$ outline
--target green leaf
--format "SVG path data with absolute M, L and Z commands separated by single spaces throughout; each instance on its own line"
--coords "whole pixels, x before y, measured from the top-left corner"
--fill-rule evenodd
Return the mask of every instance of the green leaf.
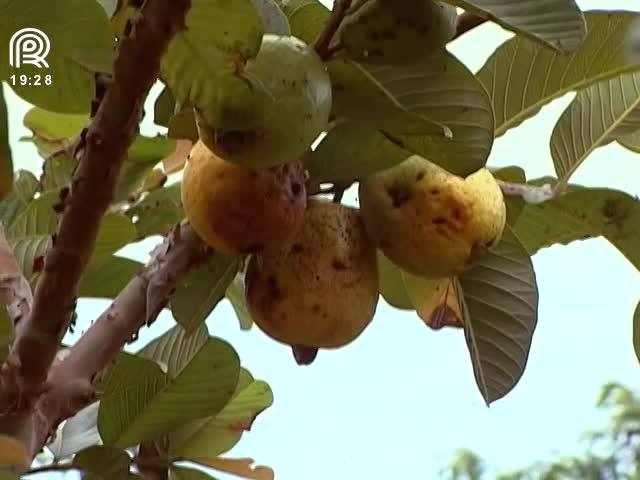
M 617 138 L 617 142 L 622 146 L 627 149 L 635 153 L 640 153 L 640 129 L 634 132 L 629 133 Z
M 465 334 L 471 357 L 477 384 L 487 404 L 501 398 L 513 389 L 524 372 L 538 316 L 538 292 L 535 274 L 530 257 L 515 235 L 507 228 L 504 237 L 495 249 L 484 257 L 460 277 L 464 298 L 464 324 Z
M 451 134 L 449 129 L 417 113 L 408 110 L 363 67 L 355 63 L 344 60 L 334 60 L 326 65 L 332 81 L 332 107 L 334 116 L 346 118 L 368 126 L 399 134 L 430 135 L 443 137 Z
M 133 219 L 135 227 L 137 231 L 137 239 L 140 240 L 155 235 L 164 235 L 185 217 L 181 202 L 180 184 L 178 183 L 158 189 L 150 193 L 141 201 L 128 210 L 127 214 Z
M 7 312 L 6 306 L 0 304 L 0 362 L 4 361 L 6 357 L 9 352 L 9 348 L 14 338 L 14 327 L 13 322 L 9 316 Z
M 396 308 L 404 310 L 414 310 L 413 304 L 409 296 L 404 283 L 401 269 L 392 262 L 379 250 L 377 254 L 377 259 L 379 282 L 379 289 L 380 293 L 388 304 Z
M 453 134 L 451 139 L 442 137 L 423 135 L 394 135 L 394 139 L 403 147 L 439 165 L 453 173 L 464 176 L 475 171 L 485 164 L 493 143 L 494 122 L 490 98 L 482 85 L 463 63 L 445 50 L 441 55 L 437 55 L 422 63 L 408 66 L 370 66 L 366 68 L 384 88 L 408 110 L 450 128 Z
M 121 291 L 143 267 L 142 263 L 126 258 L 120 257 L 113 255 L 109 255 L 98 258 L 91 262 L 83 274 L 78 289 L 78 294 L 81 297 L 98 298 L 115 298 Z
M 640 106 L 640 73 L 630 73 L 597 83 L 579 92 L 560 117 L 552 133 L 550 146 L 555 168 L 561 183 L 566 183 L 571 176 L 595 149 L 612 141 L 616 136 L 617 131 L 626 130 L 625 120 Z
M 124 479 L 128 478 L 129 468 L 132 461 L 130 456 L 124 450 L 108 446 L 91 446 L 77 453 L 74 457 L 72 465 L 82 470 L 87 475 L 83 475 L 82 479 L 99 480 Z
M 188 421 L 213 415 L 222 409 L 231 397 L 237 384 L 240 366 L 238 356 L 229 344 L 219 339 L 210 338 L 174 378 L 164 375 L 157 363 L 135 356 L 125 356 L 114 366 L 106 383 L 98 414 L 98 429 L 105 444 L 126 448 L 174 429 Z
M 190 273 L 178 286 L 170 302 L 172 313 L 177 323 L 188 331 L 192 331 L 199 326 L 206 320 L 220 300 L 225 297 L 225 292 L 237 273 L 240 266 L 239 258 L 214 253 L 205 264 Z
M 175 140 L 162 137 L 152 137 L 138 136 L 130 147 L 127 153 L 127 159 L 124 163 L 116 190 L 115 201 L 121 201 L 126 200 L 129 195 L 141 187 L 145 176 L 164 158 L 173 152 L 176 148 L 176 144 Z
M 494 52 L 476 75 L 486 88 L 492 100 L 495 117 L 495 132 L 496 138 L 536 114 L 543 106 L 568 92 L 581 89 L 599 81 L 640 68 L 640 64 L 627 63 L 624 47 L 629 26 L 637 16 L 636 12 L 608 11 L 593 11 L 584 13 L 587 23 L 587 36 L 578 50 L 569 55 L 562 55 L 518 35 L 503 44 Z
M 11 150 L 9 143 L 8 114 L 7 106 L 4 97 L 2 85 L 0 83 L 0 200 L 6 198 L 11 192 L 14 180 L 13 165 Z
M 143 357 L 152 360 L 159 364 L 162 369 L 172 378 L 178 375 L 182 370 L 205 344 L 209 337 L 208 331 L 205 325 L 200 325 L 197 329 L 192 332 L 188 332 L 178 325 L 176 325 L 161 336 L 153 340 L 138 353 Z
M 51 111 L 77 113 L 89 112 L 94 94 L 94 72 L 111 72 L 114 55 L 114 39 L 108 19 L 103 8 L 96 1 L 74 0 L 59 0 L 52 9 L 49 0 L 34 0 L 27 3 L 8 0 L 0 0 L 0 9 L 3 13 L 3 22 L 0 28 L 0 44 L 8 46 L 12 37 L 17 31 L 26 26 L 38 29 L 46 35 L 51 49 L 45 59 L 49 68 L 23 63 L 17 71 L 6 62 L 0 63 L 0 79 L 7 81 L 18 95 L 28 102 Z M 40 85 L 21 85 L 18 80 L 14 86 L 9 80 L 9 76 L 18 73 L 33 79 L 40 76 Z M 38 43 L 45 49 L 45 42 L 40 34 Z M 50 75 L 51 85 L 45 85 L 45 75 Z
M 40 180 L 43 192 L 60 189 L 67 186 L 70 182 L 73 171 L 77 162 L 64 151 L 60 151 L 45 159 L 43 166 L 43 173 Z
M 539 42 L 543 45 L 564 53 L 574 52 L 580 45 L 585 36 L 585 22 L 580 9 L 574 0 L 549 0 L 534 2 L 523 2 L 519 0 L 502 0 L 498 2 L 491 0 L 444 0 L 472 13 L 491 20 L 505 28 Z
M 92 256 L 93 260 L 112 254 L 133 241 L 136 236 L 136 230 L 129 218 L 123 214 L 117 213 L 109 213 L 103 217 L 95 244 Z
M 353 122 L 340 123 L 330 130 L 314 150 L 307 156 L 306 167 L 309 172 L 310 184 L 315 185 L 326 182 L 348 182 L 363 178 L 377 171 L 395 166 L 410 157 L 413 153 L 400 147 L 381 132 Z
M 11 224 L 17 215 L 23 211 L 32 199 L 36 192 L 38 185 L 38 180 L 30 171 L 24 170 L 18 170 L 15 175 L 14 185 L 12 191 L 9 196 L 0 202 L 0 220 L 6 226 Z
M 186 18 L 186 29 L 175 34 L 161 63 L 161 76 L 181 104 L 198 107 L 207 123 L 212 126 L 226 124 L 225 111 L 221 108 L 228 98 L 238 103 L 252 101 L 255 96 L 251 85 L 238 74 L 239 66 L 243 62 L 256 56 L 261 44 L 262 36 L 264 32 L 262 22 L 252 0 L 194 0 Z M 224 25 L 224 28 L 212 28 L 211 25 Z
M 244 275 L 239 273 L 228 287 L 226 291 L 226 296 L 235 312 L 239 322 L 241 330 L 245 330 L 246 331 L 251 329 L 254 323 L 247 306 L 245 294 Z
M 273 395 L 271 389 L 267 383 L 253 378 L 249 371 L 242 369 L 234 395 L 224 408 L 215 416 L 205 420 L 193 422 L 172 433 L 169 438 L 171 454 L 181 457 L 194 459 L 198 458 L 218 456 L 228 451 L 240 441 L 243 432 L 250 428 L 257 415 L 272 405 L 273 401 Z
M 38 107 L 33 107 L 25 115 L 23 119 L 23 124 L 31 131 L 33 135 L 44 140 L 53 141 L 59 141 L 63 139 L 71 139 L 79 134 L 89 123 L 89 114 L 76 114 L 52 112 Z
M 8 239 L 37 235 L 46 235 L 54 232 L 57 224 L 57 219 L 53 207 L 58 200 L 60 194 L 56 191 L 43 192 L 38 198 L 31 201 L 27 206 L 15 219 L 9 226 L 7 230 L 7 235 Z
M 170 118 L 168 128 L 168 137 L 176 139 L 188 139 L 195 143 L 199 138 L 199 134 L 193 109 L 189 108 L 185 108 Z
M 633 317 L 633 344 L 635 353 L 638 360 L 640 363 L 640 301 L 635 310 Z
M 275 0 L 252 0 L 259 15 L 263 26 L 264 32 L 267 33 L 279 35 L 290 35 L 291 32 L 287 17 L 280 8 Z
M 165 86 L 157 98 L 154 104 L 154 123 L 161 126 L 168 127 L 170 118 L 175 114 L 175 106 L 176 104 L 175 99 L 169 87 Z
M 169 471 L 169 480 L 215 480 L 215 478 L 210 476 L 204 471 L 191 468 L 180 467 L 173 465 Z
M 282 10 L 288 18 L 292 34 L 309 44 L 313 42 L 323 26 L 329 14 L 328 8 L 317 0 L 277 0 Z
M 638 239 L 640 238 L 640 201 L 625 192 L 601 188 L 576 188 L 560 196 L 540 204 L 526 204 L 514 227 L 515 232 L 527 250 L 532 255 L 542 248 L 557 244 L 566 244 L 578 240 L 603 236 L 617 248 L 636 268 L 640 270 L 640 251 Z

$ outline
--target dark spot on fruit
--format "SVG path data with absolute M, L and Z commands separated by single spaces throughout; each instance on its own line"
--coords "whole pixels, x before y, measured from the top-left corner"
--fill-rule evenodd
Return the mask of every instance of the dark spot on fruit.
M 384 239 L 380 241 L 380 246 L 384 248 L 391 248 L 392 246 L 391 242 L 389 240 L 385 239 Z
M 297 182 L 293 182 L 291 186 L 291 190 L 294 196 L 299 196 L 302 191 L 302 186 L 301 184 Z
M 348 268 L 347 265 L 340 260 L 338 259 L 334 259 L 332 263 L 332 266 L 335 270 L 342 271 L 346 270 Z
M 279 301 L 281 297 L 281 293 L 276 277 L 272 275 L 268 277 L 267 282 L 267 286 L 269 298 L 271 302 L 275 302 Z
M 405 188 L 400 187 L 396 185 L 387 188 L 387 193 L 391 199 L 394 208 L 399 208 L 408 201 L 411 197 L 411 193 Z
M 371 41 L 376 42 L 380 40 L 380 36 L 377 31 L 372 31 L 368 33 L 368 37 Z
M 369 52 L 370 57 L 371 56 L 376 56 L 383 57 L 384 55 L 383 51 L 380 49 L 374 49 Z
M 246 248 L 246 253 L 249 254 L 254 254 L 259 252 L 264 249 L 264 245 L 260 242 L 256 242 L 251 244 Z
M 455 220 L 459 221 L 463 219 L 463 212 L 457 207 L 456 206 L 453 210 L 453 216 Z
M 446 223 L 447 222 L 446 218 L 442 217 L 437 217 L 432 220 L 433 225 L 434 224 L 437 225 L 441 225 Z
M 311 309 L 313 313 L 320 313 L 321 309 L 321 305 L 317 303 L 314 303 Z
M 438 195 L 440 192 L 438 188 L 432 188 L 429 193 L 432 195 Z
M 392 29 L 389 28 L 385 28 L 379 32 L 380 36 L 385 39 L 392 39 L 396 38 L 396 34 L 395 33 Z
M 420 181 L 424 178 L 425 174 L 425 173 L 423 170 L 416 175 L 416 181 Z
M 496 240 L 496 237 L 493 237 L 492 239 L 485 243 L 485 247 L 489 248 L 493 246 Z
M 315 281 L 320 281 L 320 276 L 318 275 L 316 275 L 315 279 L 317 280 Z
M 303 247 L 302 244 L 298 243 L 294 243 L 291 249 L 291 253 L 294 254 L 298 254 L 302 252 L 303 251 Z

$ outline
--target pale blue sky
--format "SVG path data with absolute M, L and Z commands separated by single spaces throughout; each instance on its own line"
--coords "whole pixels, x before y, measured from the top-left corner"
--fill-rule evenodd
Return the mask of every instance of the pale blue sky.
M 525 374 L 513 392 L 487 409 L 476 387 L 462 331 L 427 329 L 415 314 L 396 311 L 381 301 L 374 321 L 358 340 L 342 350 L 321 352 L 313 366 L 297 367 L 288 348 L 269 339 L 255 328 L 249 332 L 240 332 L 234 313 L 226 301 L 219 305 L 207 322 L 211 333 L 231 341 L 254 376 L 269 382 L 275 395 L 275 405 L 260 416 L 252 429 L 228 455 L 251 458 L 274 469 L 278 480 L 431 479 L 455 449 L 464 447 L 477 451 L 491 464 L 501 469 L 521 466 L 548 457 L 553 451 L 580 452 L 579 433 L 603 421 L 592 405 L 601 384 L 615 379 L 637 388 L 639 370 L 631 342 L 631 315 L 640 296 L 640 275 L 607 241 L 596 239 L 543 250 L 533 258 L 540 289 L 539 321 Z M 554 122 L 569 100 L 570 95 L 543 109 L 539 115 L 496 141 L 489 162 L 491 166 L 521 165 L 530 178 L 554 173 L 547 143 Z M 614 145 L 597 150 L 573 178 L 576 183 L 617 188 L 640 196 L 640 158 Z M 475 72 L 508 34 L 495 26 L 483 26 L 450 45 L 451 50 Z M 40 161 L 32 145 L 17 142 L 18 137 L 28 134 L 21 121 L 29 106 L 9 93 L 10 130 L 16 166 L 39 171 Z M 79 302 L 79 332 L 109 304 L 105 301 L 89 300 Z M 600 8 L 640 9 L 636 0 L 578 1 L 584 10 Z M 139 346 L 173 325 L 166 311 L 150 329 L 141 332 Z M 155 240 L 125 249 L 128 256 L 145 261 Z M 143 124 L 143 133 L 155 133 L 149 117 Z

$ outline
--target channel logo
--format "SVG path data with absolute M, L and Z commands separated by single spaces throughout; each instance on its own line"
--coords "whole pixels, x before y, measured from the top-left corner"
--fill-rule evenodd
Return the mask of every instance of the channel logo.
M 36 28 L 27 27 L 19 30 L 14 33 L 9 42 L 9 64 L 15 68 L 19 68 L 25 64 L 30 64 L 40 68 L 49 68 L 46 58 L 49 53 L 51 45 L 48 36 L 43 32 Z

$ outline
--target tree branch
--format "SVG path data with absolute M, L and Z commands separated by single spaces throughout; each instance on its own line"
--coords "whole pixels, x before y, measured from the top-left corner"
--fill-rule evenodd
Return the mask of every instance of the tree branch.
M 35 426 L 36 433 L 30 447 L 32 453 L 39 451 L 51 433 L 61 421 L 72 416 L 94 400 L 92 382 L 100 372 L 111 364 L 126 343 L 134 336 L 141 327 L 154 321 L 168 302 L 179 280 L 194 268 L 204 262 L 211 252 L 187 223 L 175 227 L 156 249 L 147 265 L 136 275 L 114 300 L 110 306 L 92 325 L 71 349 L 63 360 L 52 368 L 48 380 L 51 388 L 36 406 L 38 422 Z
M 480 25 L 488 21 L 488 19 L 470 13 L 465 11 L 457 17 L 456 30 L 455 34 L 452 40 L 454 40 L 471 30 Z
M 56 354 L 61 339 L 65 334 L 75 309 L 77 285 L 92 253 L 101 219 L 112 200 L 120 169 L 127 150 L 137 134 L 144 101 L 158 74 L 161 58 L 174 34 L 185 27 L 184 20 L 190 5 L 190 0 L 148 0 L 130 36 L 122 39 L 114 65 L 113 81 L 106 87 L 104 96 L 77 152 L 78 164 L 72 179 L 70 192 L 63 203 L 63 210 L 51 248 L 46 254 L 44 269 L 35 292 L 33 308 L 30 315 L 18 322 L 15 342 L 2 371 L 0 398 L 0 414 L 27 413 L 43 389 L 43 383 Z
M 5 235 L 3 226 L 0 224 L 0 303 L 7 305 L 7 312 L 10 318 L 15 324 L 22 318 L 27 316 L 31 310 L 33 299 L 31 288 L 29 284 L 23 275 L 14 255 L 8 243 Z
M 540 186 L 535 186 L 531 185 L 498 181 L 503 194 L 507 196 L 519 196 L 523 198 L 526 203 L 537 204 L 550 200 L 556 196 L 553 188 L 548 184 Z
M 313 46 L 317 53 L 324 61 L 331 57 L 332 51 L 330 45 L 343 20 L 351 6 L 352 0 L 334 0 L 332 11 L 323 28 L 314 42 Z

